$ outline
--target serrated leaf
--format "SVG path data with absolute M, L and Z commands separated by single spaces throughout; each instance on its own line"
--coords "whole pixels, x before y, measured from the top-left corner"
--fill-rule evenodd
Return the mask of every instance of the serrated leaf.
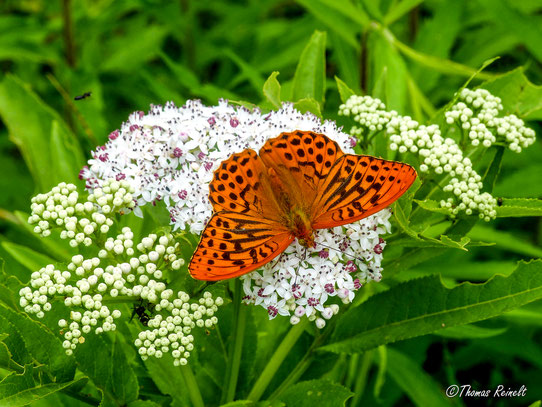
M 542 260 L 538 260 L 527 263 L 521 261 L 515 271 L 508 277 L 496 276 L 484 284 L 464 283 L 451 289 L 445 287 L 438 277 L 434 276 L 413 280 L 395 286 L 385 292 L 375 295 L 359 306 L 348 311 L 338 322 L 329 344 L 319 348 L 324 351 L 354 353 L 389 343 L 430 333 L 446 327 L 457 326 L 491 318 L 535 300 L 542 298 Z
M 535 85 L 528 80 L 524 73 L 524 69 L 520 67 L 483 84 L 480 86 L 493 94 L 501 98 L 505 112 L 515 114 L 521 118 L 542 119 L 542 86 Z
M 445 396 L 441 390 L 439 384 L 414 361 L 406 355 L 392 348 L 388 348 L 388 373 L 392 378 L 407 395 L 416 406 L 424 407 L 427 406 L 452 406 L 450 399 Z
M 279 82 L 277 79 L 279 72 L 275 71 L 271 73 L 271 74 L 266 81 L 263 86 L 263 92 L 268 101 L 277 109 L 281 107 L 281 87 Z
M 496 210 L 497 212 L 497 217 L 515 217 L 538 216 L 542 216 L 542 200 L 536 199 L 512 199 L 500 198 L 500 206 L 497 206 Z
M 66 355 L 60 339 L 53 335 L 45 325 L 31 319 L 25 315 L 14 311 L 0 304 L 0 316 L 11 323 L 21 336 L 27 352 L 32 355 L 34 360 L 48 367 L 51 375 L 58 382 L 63 382 L 72 380 L 75 373 L 75 366 L 74 359 Z
M 395 203 L 394 208 L 393 215 L 398 224 L 405 233 L 410 237 L 416 241 L 411 244 L 402 243 L 405 245 L 415 247 L 432 247 L 445 246 L 463 250 L 468 250 L 464 247 L 470 242 L 470 238 L 464 236 L 460 238 L 460 241 L 456 241 L 444 234 L 439 236 L 439 239 L 425 236 L 412 229 L 401 205 Z
M 66 388 L 83 379 L 76 380 L 62 383 L 51 383 L 43 385 L 35 382 L 33 376 L 33 372 L 34 368 L 30 364 L 25 366 L 23 374 L 13 373 L 5 377 L 0 383 L 0 402 L 3 407 L 22 407 L 42 399 Z
M 284 402 L 289 407 L 312 407 L 316 406 L 337 407 L 344 407 L 346 401 L 353 396 L 353 393 L 341 385 L 325 380 L 313 380 L 298 383 L 288 388 L 280 397 L 280 401 Z
M 103 393 L 104 400 L 114 400 L 116 405 L 122 405 L 137 398 L 139 388 L 136 376 L 132 367 L 127 360 L 123 350 L 123 346 L 114 336 L 111 341 L 108 336 L 92 335 L 88 335 L 84 344 L 77 347 L 74 353 L 77 360 L 79 369 L 88 376 Z
M 299 101 L 302 99 L 313 99 L 323 106 L 325 95 L 325 86 L 326 82 L 325 73 L 325 56 L 326 36 L 326 32 L 315 31 L 301 54 L 293 79 L 292 92 L 292 101 Z
M 413 200 L 422 208 L 425 210 L 429 211 L 443 214 L 448 215 L 449 213 L 449 209 L 441 207 L 439 202 L 434 200 L 426 199 L 428 200 L 415 200 L 417 199 Z
M 345 82 L 342 81 L 339 77 L 335 76 L 335 79 L 339 93 L 342 103 L 346 103 L 346 102 L 349 98 L 355 94 L 353 90 L 348 87 Z

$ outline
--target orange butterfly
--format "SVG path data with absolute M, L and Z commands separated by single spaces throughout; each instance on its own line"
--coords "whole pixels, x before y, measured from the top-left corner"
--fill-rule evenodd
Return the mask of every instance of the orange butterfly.
M 374 214 L 394 202 L 411 186 L 417 175 L 414 169 L 406 164 L 363 155 L 344 154 L 338 144 L 324 135 L 306 131 L 288 132 L 267 141 L 257 154 L 253 149 L 247 149 L 223 161 L 211 180 L 209 198 L 213 206 L 214 212 L 203 233 L 201 239 L 189 265 L 189 271 L 194 278 L 202 280 L 220 280 L 240 276 L 256 269 L 269 262 L 283 251 L 297 238 L 299 243 L 306 247 L 315 247 L 314 230 L 339 226 L 351 223 Z

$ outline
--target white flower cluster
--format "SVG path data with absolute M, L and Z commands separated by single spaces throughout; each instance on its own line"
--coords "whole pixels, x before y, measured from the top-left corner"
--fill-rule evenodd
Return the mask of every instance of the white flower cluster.
M 423 163 L 419 167 L 421 172 L 426 172 L 430 169 L 438 175 L 445 174 L 453 178 L 442 188 L 446 192 L 452 192 L 456 197 L 459 203 L 452 198 L 440 201 L 441 207 L 448 209 L 451 216 L 456 216 L 460 211 L 464 211 L 467 215 L 471 215 L 475 210 L 479 213 L 479 217 L 487 221 L 496 217 L 496 199 L 490 194 L 482 191 L 483 185 L 480 175 L 473 169 L 471 160 L 463 155 L 462 151 L 454 140 L 450 138 L 443 138 L 437 125 L 424 126 L 407 116 L 403 117 L 398 116 L 390 121 L 387 126 L 390 142 L 390 149 L 404 153 L 408 151 L 419 154 Z
M 206 106 L 196 100 L 190 100 L 180 108 L 171 103 L 161 106 L 152 106 L 148 114 L 141 112 L 133 113 L 122 127 L 109 135 L 109 141 L 94 152 L 92 158 L 79 175 L 86 180 L 88 188 L 94 189 L 110 178 L 126 181 L 135 188 L 134 198 L 140 206 L 160 200 L 164 200 L 169 211 L 174 229 L 185 229 L 187 225 L 192 233 L 198 233 L 203 230 L 212 212 L 212 208 L 208 198 L 209 190 L 208 185 L 220 163 L 234 153 L 250 148 L 257 150 L 270 138 L 278 136 L 282 132 L 298 130 L 309 130 L 325 134 L 337 142 L 348 153 L 356 142 L 352 137 L 338 130 L 334 122 L 322 122 L 310 113 L 302 114 L 294 109 L 291 104 L 284 104 L 282 109 L 265 114 L 256 109 L 252 111 L 242 107 L 235 107 L 222 100 L 217 106 Z M 141 210 L 136 207 L 136 214 Z
M 119 182 L 110 179 L 103 182 L 102 187 L 95 189 L 86 202 L 79 202 L 79 195 L 74 184 L 61 183 L 46 194 L 40 194 L 32 198 L 31 215 L 28 220 L 29 224 L 36 224 L 33 231 L 44 237 L 50 236 L 52 228 L 61 228 L 60 237 L 64 239 L 70 239 L 69 243 L 73 248 L 81 243 L 89 247 L 92 243 L 92 236 L 106 235 L 113 222 L 111 216 L 123 209 L 132 208 L 135 204 L 131 194 L 134 190 L 129 184 L 123 181 Z
M 303 316 L 314 322 L 318 328 L 324 328 L 326 321 L 339 311 L 339 306 L 335 303 L 325 304 L 332 297 L 337 297 L 344 303 L 349 303 L 354 299 L 355 293 L 364 284 L 370 281 L 380 281 L 382 277 L 381 260 L 385 242 L 380 236 L 385 233 L 389 233 L 391 226 L 389 222 L 391 212 L 386 209 L 359 222 L 331 229 L 318 230 L 315 240 L 316 248 L 305 249 L 297 241 L 290 245 L 278 259 L 262 267 L 261 271 L 255 271 L 241 277 L 245 293 L 244 302 L 263 306 L 267 310 L 270 320 L 278 315 L 289 316 L 291 324 L 297 324 Z
M 163 281 L 170 277 L 169 272 L 178 270 L 184 265 L 180 245 L 170 233 L 151 234 L 143 238 L 140 243 L 134 244 L 134 235 L 130 227 L 124 227 L 118 236 L 106 238 L 107 229 L 101 237 L 105 242 L 96 257 L 86 258 L 79 254 L 72 257 L 71 262 L 63 269 L 48 265 L 33 273 L 28 286 L 21 289 L 19 302 L 26 312 L 41 318 L 52 309 L 53 301 L 61 299 L 70 310 L 69 318 L 59 320 L 58 324 L 64 337 L 63 345 L 68 355 L 72 354 L 77 345 L 85 342 L 85 335 L 93 331 L 97 334 L 116 330 L 116 320 L 122 316 L 121 311 L 107 305 L 127 298 L 134 302 L 145 302 L 153 315 L 139 315 L 143 324 L 152 329 L 141 333 L 135 343 L 142 357 L 154 356 L 159 357 L 171 349 L 176 365 L 185 363 L 193 347 L 193 337 L 189 334 L 194 327 L 209 328 L 217 323 L 215 313 L 223 301 L 220 297 L 213 299 L 210 293 L 205 293 L 198 303 L 191 303 L 188 294 L 179 291 L 175 299 L 173 290 L 169 289 Z M 56 202 L 65 202 L 61 197 L 72 196 L 72 204 L 64 207 L 69 208 L 79 205 L 90 208 L 84 213 L 100 214 L 91 210 L 97 204 L 101 210 L 108 205 L 111 209 L 120 208 L 120 204 L 109 204 L 117 198 L 111 197 L 122 188 L 118 182 L 105 182 L 103 188 L 97 188 L 87 202 L 75 204 L 77 198 L 73 186 L 61 185 L 54 190 Z M 74 209 L 76 214 L 82 214 L 81 210 Z M 108 195 L 107 200 L 101 199 Z
M 477 212 L 481 218 L 487 221 L 495 218 L 497 201 L 491 194 L 482 191 L 483 186 L 480 175 L 474 170 L 471 160 L 463 155 L 462 151 L 454 139 L 442 136 L 438 125 L 424 126 L 407 116 L 400 116 L 394 111 L 387 112 L 384 104 L 378 99 L 374 99 L 368 96 L 354 96 L 339 108 L 339 114 L 351 116 L 362 127 L 353 127 L 352 132 L 359 135 L 364 134 L 368 131 L 379 131 L 385 129 L 390 141 L 390 149 L 403 154 L 408 152 L 420 155 L 422 162 L 419 168 L 421 172 L 431 171 L 438 175 L 445 174 L 447 183 L 442 189 L 446 192 L 451 192 L 456 196 L 441 201 L 440 206 L 448 210 L 451 216 L 457 216 L 461 211 L 468 215 Z M 459 101 L 445 114 L 447 122 L 451 124 L 457 121 L 467 133 L 472 145 L 489 147 L 496 142 L 506 143 L 510 149 L 517 152 L 533 143 L 536 135 L 533 130 L 525 127 L 522 120 L 513 115 L 496 117 L 503 109 L 499 98 L 482 89 L 475 90 L 463 89 L 459 96 Z
M 160 359 L 164 353 L 171 352 L 175 366 L 186 365 L 189 356 L 194 347 L 193 342 L 194 338 L 191 332 L 194 327 L 205 328 L 210 328 L 217 324 L 218 320 L 214 314 L 223 303 L 222 297 L 213 298 L 211 293 L 204 292 L 198 303 L 189 303 L 190 297 L 186 292 L 178 292 L 177 298 L 172 299 L 170 295 L 163 295 L 159 305 L 170 314 L 164 319 L 162 315 L 158 314 L 147 322 L 150 329 L 140 332 L 135 344 L 142 359 L 146 360 L 150 355 Z M 170 289 L 167 294 L 172 294 Z
M 445 113 L 446 120 L 448 124 L 458 123 L 463 130 L 468 133 L 468 137 L 473 147 L 481 144 L 486 148 L 497 142 L 507 145 L 513 151 L 518 153 L 535 142 L 535 133 L 532 129 L 525 127 L 524 121 L 514 115 L 509 115 L 502 117 L 497 117 L 503 109 L 501 99 L 493 95 L 484 89 L 471 90 L 464 88 L 458 96 L 458 102 L 452 106 L 450 110 Z
M 339 115 L 352 116 L 353 120 L 360 124 L 362 127 L 353 126 L 350 133 L 359 137 L 369 132 L 378 131 L 385 129 L 388 123 L 392 118 L 397 116 L 397 112 L 393 111 L 387 111 L 385 105 L 380 99 L 367 96 L 352 95 L 345 103 L 339 106 Z

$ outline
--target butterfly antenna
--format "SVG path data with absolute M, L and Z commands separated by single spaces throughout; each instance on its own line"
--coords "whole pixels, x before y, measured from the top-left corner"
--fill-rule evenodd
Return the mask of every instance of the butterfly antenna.
M 345 255 L 350 257 L 355 260 L 362 261 L 364 260 L 358 257 L 357 257 L 345 252 L 333 247 L 326 245 L 322 243 L 317 243 L 317 245 L 333 250 L 338 251 Z

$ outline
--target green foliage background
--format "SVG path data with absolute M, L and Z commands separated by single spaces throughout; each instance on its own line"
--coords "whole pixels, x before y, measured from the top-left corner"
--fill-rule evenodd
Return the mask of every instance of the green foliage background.
M 78 182 L 77 173 L 93 150 L 134 111 L 171 100 L 178 105 L 193 97 L 214 105 L 219 98 L 250 102 L 271 110 L 282 100 L 296 101 L 298 107 L 337 121 L 348 129 L 351 124 L 337 114 L 342 95 L 350 90 L 381 98 L 388 107 L 422 122 L 428 121 L 489 58 L 501 57 L 475 77 L 470 86 L 481 85 L 502 98 L 506 112 L 521 116 L 542 137 L 542 89 L 532 83 L 542 83 L 542 1 L 482 0 L 362 0 L 234 1 L 84 0 L 4 0 L 0 5 L 0 231 L 0 255 L 5 262 L 0 288 L 0 373 L 0 397 L 10 405 L 84 405 L 88 404 L 141 406 L 198 404 L 189 395 L 192 380 L 166 363 L 148 362 L 144 367 L 122 335 L 93 339 L 76 361 L 65 356 L 54 334 L 23 316 L 17 308 L 15 277 L 26 284 L 33 269 L 67 256 L 60 245 L 35 237 L 24 222 L 31 197 L 63 181 Z M 346 312 L 317 354 L 312 351 L 322 345 L 312 331 L 304 332 L 260 396 L 271 399 L 280 391 L 274 405 L 302 406 L 319 403 L 309 395 L 323 391 L 326 405 L 381 405 L 462 405 L 473 400 L 445 398 L 444 391 L 450 384 L 470 384 L 476 390 L 527 386 L 527 397 L 489 401 L 495 405 L 526 405 L 542 398 L 542 302 L 542 267 L 539 262 L 516 263 L 542 257 L 542 232 L 540 216 L 542 158 L 540 141 L 520 154 L 505 152 L 493 195 L 505 198 L 535 198 L 531 201 L 508 201 L 496 222 L 474 224 L 466 219 L 461 234 L 494 246 L 469 246 L 467 251 L 447 246 L 410 248 L 385 266 L 383 283 L 368 285 L 360 296 L 367 303 Z M 261 371 L 288 328 L 287 321 L 268 323 L 262 312 L 250 310 L 236 399 L 251 398 Z M 208 405 L 219 404 L 222 366 L 212 360 L 213 342 L 203 345 L 194 361 L 195 378 Z M 93 351 L 104 346 L 106 339 L 109 357 L 92 366 Z M 90 91 L 92 97 L 75 103 L 72 97 Z M 463 281 L 482 283 L 498 275 L 486 285 L 455 285 Z M 304 371 L 296 370 L 304 355 L 309 355 Z M 283 384 L 291 371 L 300 375 L 293 382 Z M 335 75 L 346 85 L 337 89 Z M 225 331 L 232 324 L 224 314 Z

